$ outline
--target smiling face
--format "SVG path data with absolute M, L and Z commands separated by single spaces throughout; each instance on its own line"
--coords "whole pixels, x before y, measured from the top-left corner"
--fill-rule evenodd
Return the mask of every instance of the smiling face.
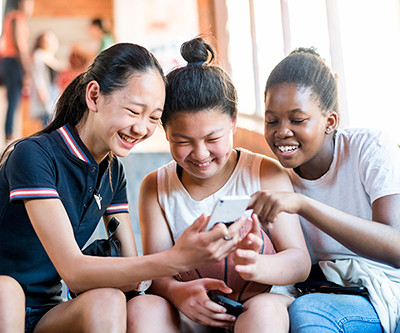
M 309 179 L 316 179 L 321 176 L 328 170 L 333 157 L 333 145 L 332 134 L 337 124 L 337 117 L 336 113 L 331 113 L 325 116 L 314 97 L 310 89 L 301 89 L 297 86 L 292 84 L 282 84 L 274 86 L 268 90 L 265 101 L 265 137 L 270 147 L 279 160 L 282 165 L 287 168 L 298 168 L 302 177 Z M 328 134 L 325 132 L 328 128 Z
M 89 82 L 87 89 L 86 99 L 89 110 L 88 116 L 82 129 L 78 130 L 80 136 L 83 141 L 98 163 L 111 151 L 117 156 L 122 157 L 126 156 L 135 145 L 148 138 L 153 134 L 162 114 L 165 97 L 165 86 L 162 78 L 158 72 L 151 70 L 151 71 L 134 75 L 129 78 L 126 86 L 113 92 L 109 96 L 105 96 L 99 92 L 99 86 L 96 81 Z
M 216 110 L 203 110 L 195 113 L 192 113 L 183 111 L 176 114 L 167 125 L 165 129 L 168 142 L 169 140 L 171 154 L 175 160 L 189 176 L 199 179 L 209 179 L 215 176 L 221 175 L 225 169 L 229 167 L 227 163 L 232 154 L 233 140 L 233 134 L 236 128 L 236 121 L 228 115 Z

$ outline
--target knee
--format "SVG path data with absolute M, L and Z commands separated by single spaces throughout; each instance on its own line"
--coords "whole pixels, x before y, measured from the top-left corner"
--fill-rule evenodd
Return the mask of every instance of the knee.
M 151 316 L 159 314 L 170 314 L 174 311 L 174 307 L 165 299 L 161 297 L 156 295 L 147 294 L 145 295 L 140 295 L 130 300 L 128 304 L 128 308 L 129 314 L 135 314 L 136 317 L 140 313 L 149 313 L 149 309 L 151 309 Z
M 179 316 L 178 311 L 174 308 L 172 304 L 162 297 L 155 295 L 148 294 L 135 297 L 128 302 L 128 332 L 141 332 L 145 327 L 148 332 L 155 331 L 172 332 L 177 331 L 177 327 L 179 326 Z
M 268 293 L 262 294 L 253 297 L 244 303 L 244 308 L 246 316 L 250 315 L 253 317 L 259 316 L 265 319 L 271 320 L 271 318 L 277 317 L 284 318 L 288 320 L 288 308 L 292 300 L 292 299 L 284 295 Z M 263 309 L 263 311 L 259 311 L 259 309 Z
M 110 288 L 101 288 L 90 290 L 78 296 L 77 300 L 81 298 L 80 307 L 79 307 L 83 322 L 88 327 L 92 328 L 102 323 L 103 327 L 108 327 L 116 325 L 119 327 L 126 326 L 126 299 L 124 293 L 118 289 Z
M 21 286 L 16 280 L 11 277 L 7 276 L 0 276 L 0 303 L 19 302 L 24 308 L 25 304 L 25 296 L 23 290 Z

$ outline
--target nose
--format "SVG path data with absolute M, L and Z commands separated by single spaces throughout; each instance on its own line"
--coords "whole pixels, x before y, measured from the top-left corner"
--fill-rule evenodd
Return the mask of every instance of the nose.
M 293 133 L 291 129 L 287 123 L 285 122 L 283 122 L 279 124 L 277 129 L 275 133 L 275 136 L 282 139 L 292 136 L 293 136 Z
M 193 148 L 192 155 L 193 158 L 200 162 L 206 160 L 210 155 L 210 153 L 206 145 L 207 144 L 201 143 L 199 144 L 198 144 Z
M 143 119 L 135 119 L 135 123 L 132 126 L 132 132 L 136 135 L 142 137 L 146 135 L 147 133 L 147 122 Z

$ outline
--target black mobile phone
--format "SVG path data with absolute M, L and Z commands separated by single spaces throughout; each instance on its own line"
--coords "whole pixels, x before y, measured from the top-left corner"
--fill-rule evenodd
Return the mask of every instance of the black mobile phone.
M 236 317 L 240 315 L 242 313 L 243 309 L 243 305 L 240 303 L 232 300 L 226 297 L 219 295 L 212 295 L 210 299 L 218 304 L 223 306 L 227 309 L 227 313 L 235 316 Z
M 346 287 L 339 286 L 319 285 L 321 286 L 309 287 L 305 288 L 304 292 L 307 293 L 325 293 L 342 294 L 359 295 L 368 298 L 369 294 L 367 288 L 366 288 L 362 286 Z

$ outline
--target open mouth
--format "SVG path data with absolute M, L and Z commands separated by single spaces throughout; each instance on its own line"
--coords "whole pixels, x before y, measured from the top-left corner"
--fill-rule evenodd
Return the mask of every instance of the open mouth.
M 212 163 L 212 159 L 211 161 L 209 161 L 202 163 L 197 163 L 193 161 L 191 161 L 191 163 L 199 167 L 205 167 L 211 164 Z
M 134 143 L 134 142 L 138 140 L 136 139 L 135 139 L 122 133 L 118 133 L 118 134 L 122 140 L 130 144 Z
M 298 149 L 298 146 L 276 146 L 279 151 L 283 153 L 289 153 L 294 151 Z

